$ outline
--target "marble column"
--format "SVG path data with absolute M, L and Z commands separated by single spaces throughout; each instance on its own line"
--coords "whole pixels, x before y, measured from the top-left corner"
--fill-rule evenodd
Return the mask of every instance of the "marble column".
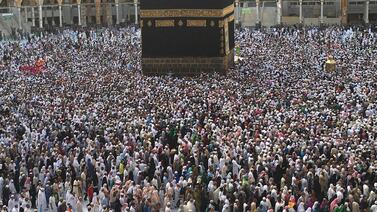
M 34 7 L 33 5 L 31 9 L 32 17 L 32 26 L 35 27 L 35 12 Z
M 239 24 L 240 18 L 240 14 L 239 16 L 240 12 L 240 4 L 239 0 L 235 0 L 235 17 L 236 15 L 235 20 L 235 24 Z
M 26 7 L 24 8 L 25 18 L 25 22 L 28 23 L 28 7 Z
M 282 0 L 277 0 L 277 18 L 276 16 L 277 24 L 279 25 L 281 24 L 282 8 Z
M 78 16 L 78 25 L 81 26 L 81 0 L 77 0 L 77 4 Z
M 324 0 L 320 0 L 320 24 L 323 24 L 324 22 Z
M 63 0 L 58 0 L 58 8 L 59 12 L 58 10 L 59 14 L 59 27 L 62 27 L 63 24 L 62 21 L 63 23 L 62 18 L 62 6 Z
M 138 22 L 138 1 L 136 0 L 134 0 L 135 15 L 135 23 L 137 26 Z
M 118 25 L 120 23 L 119 8 L 119 0 L 115 0 L 115 4 L 116 14 L 116 24 Z
M 101 24 L 101 9 L 100 11 L 101 7 L 101 0 L 95 0 L 95 5 L 96 19 L 96 23 L 97 25 Z
M 370 1 L 369 0 L 365 0 L 364 5 L 364 12 L 363 16 L 364 22 L 365 24 L 369 24 L 369 5 Z
M 38 0 L 39 17 L 39 28 L 43 28 L 43 9 L 42 11 L 43 0 Z
M 16 0 L 15 2 L 16 4 L 18 16 L 18 21 L 19 29 L 22 29 L 22 17 L 21 10 L 22 0 Z
M 302 0 L 299 0 L 299 20 L 300 24 L 303 24 L 303 13 Z
M 43 5 L 38 5 L 39 17 L 39 28 L 43 28 L 43 15 L 42 12 L 43 14 L 42 6 Z
M 341 22 L 343 25 L 347 25 L 348 23 L 348 0 L 340 0 L 341 16 Z
M 19 7 L 17 8 L 18 12 L 18 21 L 19 29 L 22 29 L 22 20 L 21 7 Z
M 105 11 L 104 11 L 105 13 L 105 19 L 107 26 L 111 26 L 113 24 L 112 15 L 112 3 L 108 0 L 107 1 L 105 5 L 105 9 L 104 7 Z
M 52 25 L 55 26 L 56 26 L 55 19 L 55 6 L 53 6 L 52 8 L 51 6 L 51 11 Z
M 130 21 L 131 19 L 131 4 L 127 4 L 127 21 Z
M 261 20 L 260 7 L 260 0 L 256 0 L 256 24 L 260 24 Z

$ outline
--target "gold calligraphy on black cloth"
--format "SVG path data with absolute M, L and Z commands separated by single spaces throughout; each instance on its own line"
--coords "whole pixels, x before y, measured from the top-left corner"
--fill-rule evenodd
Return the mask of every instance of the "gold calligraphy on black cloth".
M 219 27 L 223 28 L 225 24 L 234 20 L 234 6 L 233 4 L 221 9 L 143 9 L 140 11 L 141 21 L 140 26 L 143 27 Z
M 156 10 L 152 9 L 140 10 L 140 17 L 143 18 L 176 18 L 181 17 L 190 18 L 194 17 L 209 18 L 221 18 L 226 16 L 229 14 L 234 13 L 234 6 L 233 4 L 223 9 L 160 9 Z

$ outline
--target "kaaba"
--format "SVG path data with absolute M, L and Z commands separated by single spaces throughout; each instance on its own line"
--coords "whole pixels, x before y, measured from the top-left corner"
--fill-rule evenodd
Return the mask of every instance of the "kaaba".
M 225 73 L 234 64 L 234 48 L 235 44 L 234 37 L 234 4 L 233 0 L 141 0 L 140 5 L 140 23 L 142 38 L 142 70 L 144 75 L 162 75 L 166 74 L 179 75 L 197 75 L 201 73 L 213 73 L 211 72 Z

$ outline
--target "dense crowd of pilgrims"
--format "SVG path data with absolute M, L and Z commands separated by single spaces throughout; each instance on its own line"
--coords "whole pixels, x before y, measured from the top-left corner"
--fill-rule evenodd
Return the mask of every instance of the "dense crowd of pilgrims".
M 89 29 L 80 31 L 66 30 L 60 33 L 32 37 L 14 42 L 0 43 L 0 132 L 0 210 L 13 212 L 24 211 L 52 212 L 113 211 L 149 212 L 162 211 L 202 212 L 206 211 L 235 212 L 347 212 L 377 212 L 377 32 L 367 27 L 329 27 L 253 29 L 240 28 L 235 33 L 240 59 L 226 75 L 208 74 L 190 78 L 169 76 L 149 77 L 143 76 L 141 70 L 141 55 L 140 31 L 135 25 L 122 28 Z M 21 66 L 32 66 L 38 58 L 45 60 L 45 67 L 41 73 L 31 73 L 20 70 Z M 329 54 L 337 60 L 337 71 L 324 72 L 323 64 Z

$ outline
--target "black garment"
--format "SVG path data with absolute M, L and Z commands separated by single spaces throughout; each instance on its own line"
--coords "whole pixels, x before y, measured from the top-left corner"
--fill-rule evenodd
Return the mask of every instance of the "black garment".
M 22 176 L 24 177 L 21 177 L 20 184 L 20 188 L 23 189 L 24 189 L 25 182 L 26 180 L 26 176 Z
M 66 203 L 62 203 L 57 209 L 57 212 L 65 212 L 67 210 L 67 206 Z
M 322 198 L 321 187 L 319 182 L 319 178 L 320 177 L 316 176 L 314 178 L 314 193 L 316 194 L 317 198 L 318 199 L 322 199 L 323 197 Z
M 2 200 L 4 205 L 7 205 L 9 201 L 10 196 L 10 192 L 9 187 L 5 187 L 3 191 L 3 200 Z
M 36 208 L 36 201 L 37 193 L 36 188 L 34 184 L 32 184 L 30 188 L 30 194 L 31 198 L 32 208 Z
M 16 169 L 15 172 L 14 177 L 13 179 L 15 188 L 18 194 L 19 192 L 20 194 L 20 173 L 19 169 Z
M 96 174 L 94 166 L 91 161 L 90 158 L 87 162 L 87 167 L 86 165 L 87 171 L 89 175 L 88 177 L 90 178 L 94 178 L 92 177 L 96 175 Z M 121 174 L 123 174 L 122 172 Z
M 279 164 L 276 168 L 274 173 L 273 174 L 274 181 L 278 188 L 279 191 L 280 189 L 280 181 L 283 175 L 283 172 L 282 165 Z
M 363 198 L 360 203 L 360 210 L 361 208 L 363 212 L 364 211 L 368 208 L 368 203 L 366 198 Z
M 154 174 L 156 170 L 156 165 L 155 167 L 154 159 L 152 158 L 149 159 L 148 169 L 148 173 L 147 173 L 149 180 L 153 179 Z
M 49 205 L 49 201 L 51 195 L 52 197 L 52 188 L 50 186 L 46 186 L 45 191 L 45 193 L 47 205 Z
M 67 170 L 65 166 L 65 165 L 62 165 L 60 168 L 61 172 L 60 173 L 60 177 L 63 183 L 64 182 L 66 181 L 67 172 Z
M 111 203 L 110 207 L 112 207 L 110 208 L 116 212 L 121 212 L 121 204 L 118 198 L 115 202 Z

